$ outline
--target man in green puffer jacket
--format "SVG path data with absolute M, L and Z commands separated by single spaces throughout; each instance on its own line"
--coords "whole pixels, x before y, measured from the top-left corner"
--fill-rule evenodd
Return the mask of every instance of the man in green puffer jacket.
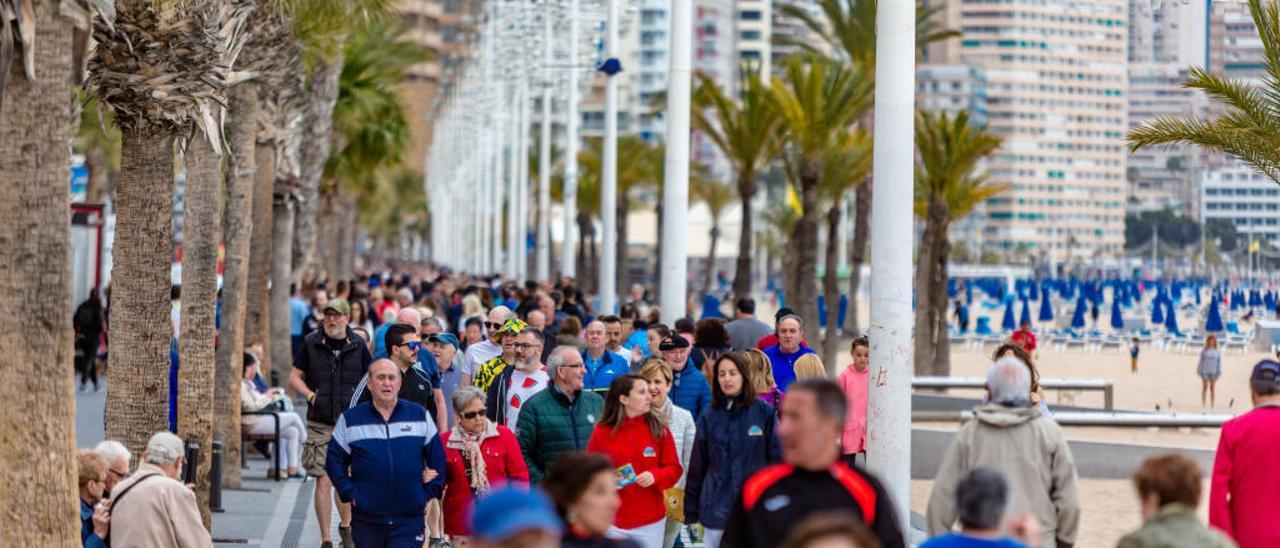
M 546 371 L 552 382 L 547 389 L 534 395 L 524 403 L 518 418 L 516 432 L 520 447 L 529 471 L 531 483 L 539 483 L 550 466 L 561 454 L 584 450 L 596 423 L 602 413 L 603 399 L 595 393 L 583 391 L 584 361 L 575 347 L 561 346 L 552 351 L 546 365 Z

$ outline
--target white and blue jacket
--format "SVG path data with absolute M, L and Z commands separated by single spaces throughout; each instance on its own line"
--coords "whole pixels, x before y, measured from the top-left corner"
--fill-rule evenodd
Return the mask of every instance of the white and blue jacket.
M 431 499 L 440 497 L 445 483 L 445 454 L 434 421 L 428 417 L 425 408 L 415 403 L 399 400 L 389 419 L 384 421 L 371 402 L 360 404 L 344 412 L 335 425 L 328 447 L 325 468 L 342 502 L 354 502 L 353 514 L 356 519 L 388 525 L 421 521 L 426 504 Z M 423 472 L 427 467 L 440 473 L 432 482 L 422 483 Z

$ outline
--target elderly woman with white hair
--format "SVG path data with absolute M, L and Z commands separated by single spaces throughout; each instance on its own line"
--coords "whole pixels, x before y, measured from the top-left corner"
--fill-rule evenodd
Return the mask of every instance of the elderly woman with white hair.
M 1009 484 L 1011 506 L 1009 515 L 1031 514 L 1043 528 L 1039 544 L 1043 546 L 1074 546 L 1080 517 L 1076 472 L 1072 454 L 1061 428 L 1030 401 L 1031 377 L 1027 366 L 1015 357 L 1001 357 L 987 372 L 989 402 L 974 408 L 974 417 L 957 431 L 939 466 L 927 507 L 928 532 L 934 536 L 946 533 L 960 516 L 957 504 L 957 485 L 967 472 L 978 467 L 986 467 L 1004 472 Z
M 506 427 L 495 423 L 486 417 L 485 393 L 473 387 L 463 387 L 453 394 L 452 402 L 455 415 L 454 428 L 442 436 L 446 457 L 446 489 L 443 503 L 445 533 L 453 537 L 466 537 L 471 535 L 467 513 L 477 499 L 504 484 L 513 482 L 528 485 L 529 473 L 516 436 Z

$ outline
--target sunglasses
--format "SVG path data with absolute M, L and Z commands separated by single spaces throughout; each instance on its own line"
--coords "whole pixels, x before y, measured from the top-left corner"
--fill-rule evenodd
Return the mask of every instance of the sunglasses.
M 421 343 L 416 341 L 412 341 L 410 342 L 405 342 L 400 344 L 399 346 L 405 346 L 409 347 L 412 351 L 419 351 L 421 347 Z
M 485 326 L 492 330 L 500 330 L 504 324 L 500 323 L 490 322 L 485 322 Z
M 487 408 L 483 408 L 476 411 L 470 412 L 466 412 L 460 413 L 461 418 L 468 420 L 474 419 L 487 413 Z

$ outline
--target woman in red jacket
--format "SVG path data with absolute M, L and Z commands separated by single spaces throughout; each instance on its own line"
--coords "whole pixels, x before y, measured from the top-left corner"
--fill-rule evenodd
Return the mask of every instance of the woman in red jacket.
M 611 383 L 601 418 L 588 441 L 587 450 L 608 455 L 617 470 L 621 506 L 614 521 L 615 533 L 635 540 L 646 548 L 662 548 L 666 516 L 663 491 L 676 485 L 683 472 L 673 438 L 662 418 L 651 411 L 651 398 L 646 381 L 640 375 L 628 374 L 615 378 Z
M 446 488 L 443 503 L 445 533 L 453 537 L 465 537 L 471 535 L 467 515 L 476 498 L 506 483 L 515 482 L 528 485 L 529 475 L 517 439 L 510 430 L 489 420 L 485 414 L 485 394 L 478 389 L 467 387 L 458 390 L 451 398 L 455 412 L 455 428 L 442 436 L 446 457 Z

